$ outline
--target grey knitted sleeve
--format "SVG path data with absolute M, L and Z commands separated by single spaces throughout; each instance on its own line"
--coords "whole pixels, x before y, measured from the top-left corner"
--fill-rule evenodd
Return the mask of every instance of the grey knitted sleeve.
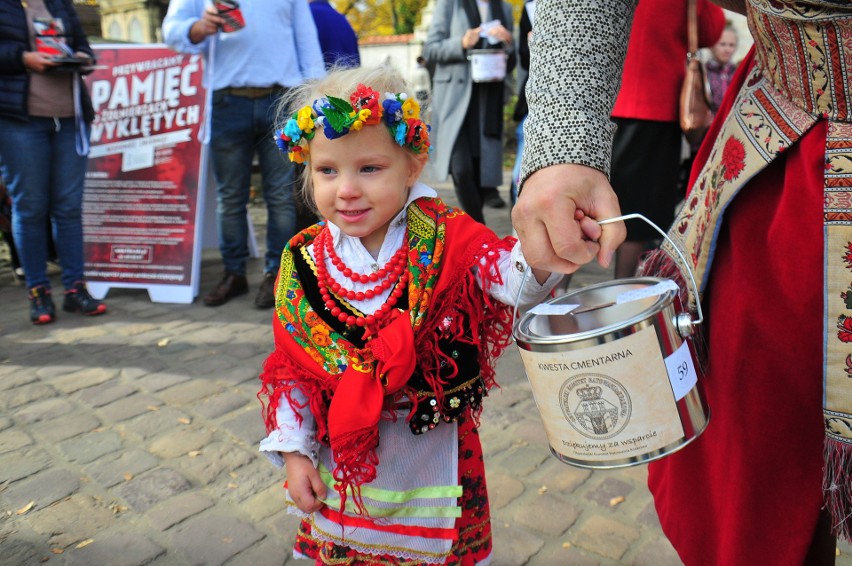
M 531 57 L 530 74 L 526 89 L 530 111 L 524 128 L 525 142 L 521 173 L 521 183 L 537 170 L 554 164 L 577 163 L 591 166 L 609 175 L 611 151 L 614 128 L 610 116 L 620 85 L 622 68 L 637 0 L 537 0 L 533 28 L 533 37 L 530 42 Z

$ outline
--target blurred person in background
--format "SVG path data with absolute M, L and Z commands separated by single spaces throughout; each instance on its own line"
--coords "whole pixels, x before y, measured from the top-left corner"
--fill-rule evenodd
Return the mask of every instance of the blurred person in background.
M 306 80 L 324 76 L 325 69 L 316 27 L 306 0 L 283 0 L 273 3 L 244 2 L 234 10 L 220 12 L 205 0 L 172 0 L 163 23 L 164 42 L 177 51 L 203 54 L 207 65 L 206 86 L 213 91 L 210 139 L 211 159 L 217 190 L 217 212 L 220 246 L 225 272 L 218 285 L 202 298 L 206 306 L 218 306 L 248 292 L 246 265 L 249 256 L 247 206 L 249 202 L 253 156 L 257 153 L 261 172 L 263 200 L 267 208 L 266 248 L 263 277 L 254 302 L 256 307 L 265 309 L 274 306 L 274 287 L 283 248 L 296 229 L 295 167 L 280 155 L 273 136 L 275 105 L 279 97 Z M 215 64 L 210 60 L 215 51 Z
M 88 151 L 88 127 L 94 115 L 87 89 L 79 73 L 89 69 L 94 60 L 93 53 L 70 0 L 0 0 L 0 162 L 0 171 L 5 180 L 12 204 L 11 220 L 13 237 L 29 294 L 31 321 L 36 325 L 55 321 L 56 312 L 47 271 L 50 234 L 44 227 L 52 220 L 53 237 L 61 266 L 61 280 L 64 288 L 63 311 L 99 316 L 107 311 L 106 305 L 90 296 L 84 281 L 82 202 Z M 50 40 L 42 40 L 38 29 L 51 30 Z
M 503 114 L 506 79 L 489 82 L 474 82 L 469 57 L 473 50 L 487 48 L 504 51 L 506 59 L 506 78 L 515 65 L 515 52 L 512 35 L 513 24 L 511 5 L 500 0 L 438 0 L 423 51 L 423 56 L 430 64 L 434 64 L 432 110 L 433 150 L 431 158 L 431 175 L 440 182 L 452 175 L 456 195 L 462 209 L 476 220 L 484 224 L 483 205 L 501 209 L 505 204 L 497 189 L 503 182 Z

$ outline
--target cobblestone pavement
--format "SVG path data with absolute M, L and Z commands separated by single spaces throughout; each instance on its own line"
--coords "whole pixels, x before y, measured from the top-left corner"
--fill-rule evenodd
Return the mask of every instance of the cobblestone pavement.
M 260 365 L 272 347 L 271 312 L 254 309 L 252 302 L 263 264 L 256 258 L 248 266 L 252 293 L 218 308 L 152 303 L 143 290 L 112 289 L 108 296 L 109 314 L 89 319 L 61 312 L 55 324 L 39 328 L 30 325 L 24 289 L 15 284 L 7 267 L 0 267 L 0 563 L 7 565 L 51 564 L 74 565 L 275 565 L 304 563 L 289 556 L 297 521 L 283 511 L 283 475 L 257 453 L 257 443 L 264 433 L 256 397 Z M 645 484 L 646 466 L 610 471 L 590 471 L 568 466 L 552 457 L 515 347 L 501 359 L 497 377 L 502 386 L 487 399 L 481 427 L 494 524 L 494 564 L 499 566 L 585 564 L 681 564 L 661 531 Z M 217 250 L 205 250 L 202 265 L 202 293 L 218 281 L 221 269 Z M 611 277 L 600 267 L 587 266 L 573 279 L 572 288 Z M 511 230 L 507 209 L 485 211 L 488 223 L 502 235 Z M 263 207 L 252 208 L 262 243 Z M 851 564 L 846 545 L 838 564 Z M 444 184 L 441 195 L 453 202 L 452 191 Z

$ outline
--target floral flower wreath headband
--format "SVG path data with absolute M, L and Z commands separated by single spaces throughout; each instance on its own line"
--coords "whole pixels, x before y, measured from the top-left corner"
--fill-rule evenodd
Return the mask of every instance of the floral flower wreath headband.
M 418 102 L 404 93 L 386 93 L 382 96 L 375 90 L 360 84 L 349 98 L 351 102 L 330 96 L 314 100 L 312 105 L 303 107 L 292 115 L 282 130 L 276 131 L 276 142 L 282 152 L 287 152 L 290 160 L 297 163 L 304 163 L 309 160 L 308 142 L 313 138 L 317 130 L 322 129 L 327 139 L 337 139 L 353 130 L 358 131 L 365 125 L 379 125 L 383 120 L 397 144 L 418 154 L 425 153 L 429 151 L 429 127 L 420 120 L 420 108 Z

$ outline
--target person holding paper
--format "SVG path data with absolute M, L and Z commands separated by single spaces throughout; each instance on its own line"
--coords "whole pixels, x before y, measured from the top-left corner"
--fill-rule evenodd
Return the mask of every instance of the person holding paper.
M 106 312 L 106 305 L 90 296 L 84 281 L 82 202 L 88 151 L 88 126 L 94 116 L 90 98 L 79 73 L 93 61 L 93 53 L 70 0 L 1 0 L 0 5 L 0 153 L 0 172 L 5 179 L 12 202 L 12 234 L 22 266 L 29 295 L 31 321 L 38 325 L 54 322 L 56 315 L 47 269 L 49 234 L 44 228 L 50 220 L 62 271 L 61 280 L 65 291 L 62 310 L 97 316 Z
M 506 205 L 496 188 L 502 184 L 503 158 L 502 136 L 505 80 L 515 65 L 515 51 L 512 36 L 512 11 L 509 4 L 500 0 L 438 0 L 423 51 L 425 59 L 436 66 L 433 78 L 432 122 L 434 145 L 429 174 L 437 181 L 443 181 L 448 174 L 452 175 L 456 195 L 462 208 L 476 220 L 484 223 L 483 204 L 498 208 Z M 475 51 L 488 48 L 493 51 L 484 57 L 506 57 L 505 77 L 488 82 L 478 82 L 472 72 L 469 58 L 481 55 Z
M 307 80 L 324 76 L 325 68 L 316 28 L 306 0 L 283 0 L 276 2 L 221 2 L 219 11 L 206 0 L 173 0 L 162 25 L 165 42 L 176 51 L 203 54 L 207 64 L 206 86 L 213 91 L 210 139 L 211 157 L 217 190 L 217 212 L 220 246 L 224 267 L 223 279 L 202 299 L 206 306 L 218 306 L 248 292 L 246 263 L 249 256 L 247 206 L 249 201 L 253 156 L 257 154 L 261 172 L 263 200 L 267 208 L 267 229 L 263 276 L 255 300 L 256 308 L 271 308 L 274 304 L 274 284 L 283 247 L 296 230 L 295 167 L 281 157 L 273 140 L 274 108 L 279 96 Z

